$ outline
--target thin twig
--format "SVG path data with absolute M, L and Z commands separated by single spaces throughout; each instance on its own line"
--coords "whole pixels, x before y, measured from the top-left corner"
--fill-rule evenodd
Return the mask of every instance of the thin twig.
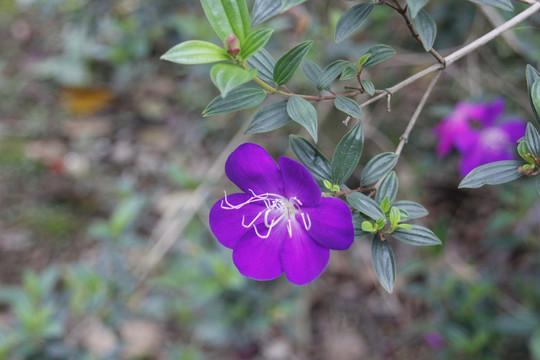
M 528 18 L 540 10 L 540 2 L 536 2 L 531 6 L 522 12 L 509 20 L 505 23 L 496 28 L 474 41 L 444 58 L 448 66 L 495 38 L 507 30 Z M 441 64 L 435 64 L 415 74 L 386 90 L 391 93 L 395 93 L 419 79 L 431 73 L 444 68 Z M 386 93 L 382 93 L 364 102 L 359 106 L 364 107 L 388 95 Z
M 434 76 L 424 94 L 421 100 L 415 110 L 403 134 L 400 138 L 400 141 L 396 150 L 394 154 L 400 155 L 404 146 L 407 142 L 409 138 L 410 134 L 416 123 L 418 118 L 426 103 L 428 98 L 432 91 L 437 81 L 440 77 L 442 70 L 439 70 Z

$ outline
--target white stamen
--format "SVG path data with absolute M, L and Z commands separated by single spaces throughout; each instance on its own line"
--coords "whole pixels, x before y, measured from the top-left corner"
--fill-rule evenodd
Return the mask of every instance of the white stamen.
M 296 197 L 292 197 L 288 199 L 281 195 L 271 193 L 257 194 L 249 188 L 252 197 L 245 201 L 236 205 L 231 204 L 227 196 L 226 191 L 224 198 L 221 203 L 221 208 L 225 210 L 238 210 L 249 204 L 256 203 L 265 207 L 246 225 L 246 216 L 242 215 L 242 221 L 241 225 L 245 228 L 249 228 L 253 227 L 256 234 L 259 238 L 264 239 L 269 237 L 273 228 L 279 224 L 282 220 L 287 219 L 287 231 L 290 238 L 292 238 L 294 222 L 296 222 L 296 214 L 299 213 L 302 219 L 303 224 L 306 231 L 310 230 L 311 226 L 311 220 L 308 214 L 301 211 L 302 202 Z M 266 234 L 259 233 L 258 225 L 264 225 L 268 230 Z M 279 216 L 270 217 L 272 215 L 279 215 Z

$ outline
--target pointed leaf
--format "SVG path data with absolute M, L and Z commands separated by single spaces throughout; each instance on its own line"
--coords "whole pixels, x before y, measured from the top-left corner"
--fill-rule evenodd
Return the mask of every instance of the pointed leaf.
M 334 104 L 337 109 L 345 113 L 353 118 L 360 119 L 363 117 L 363 113 L 360 107 L 357 102 L 352 99 L 343 96 L 339 96 L 334 99 Z
M 306 1 L 307 0 L 282 0 L 283 6 L 281 11 L 283 12 Z
M 248 58 L 256 53 L 264 47 L 270 38 L 273 32 L 273 29 L 263 29 L 265 28 L 254 31 L 250 34 L 245 41 L 241 48 L 240 52 L 240 56 L 244 59 Z
M 203 112 L 203 116 L 209 116 L 228 113 L 257 106 L 263 102 L 266 97 L 264 90 L 258 87 L 250 86 L 244 86 L 231 91 L 225 99 L 220 96 L 213 99 L 208 105 Z
M 513 11 L 514 9 L 513 5 L 511 1 L 512 0 L 468 0 L 475 3 L 483 4 L 496 7 L 506 11 Z
M 265 21 L 274 16 L 284 12 L 291 8 L 300 4 L 307 0 L 282 0 L 281 2 L 278 0 L 255 0 L 253 11 L 253 15 L 252 24 L 253 27 Z
M 390 172 L 394 167 L 398 160 L 399 156 L 393 153 L 387 152 L 388 153 L 383 153 L 376 156 L 370 160 L 368 162 L 364 168 L 361 175 L 361 184 L 364 186 L 373 184 Z
M 530 98 L 533 105 L 533 109 L 534 109 L 536 113 L 535 114 L 537 117 L 537 119 L 540 119 L 540 79 L 536 79 L 533 84 L 531 88 L 531 91 Z
M 342 60 L 337 60 L 326 67 L 322 73 L 322 74 L 318 80 L 317 89 L 321 90 L 329 88 L 333 81 L 341 74 L 343 70 L 350 62 Z
M 416 17 L 418 12 L 428 1 L 429 0 L 406 0 L 409 10 L 410 8 L 411 16 L 412 18 Z
M 414 19 L 411 15 L 410 9 L 408 9 L 408 15 L 415 29 L 417 30 L 425 50 L 429 52 L 432 48 L 436 37 L 437 30 L 436 25 L 433 19 L 422 8 Z
M 527 125 L 526 136 L 526 142 L 527 146 L 531 152 L 536 158 L 540 158 L 540 135 L 532 123 L 528 123 Z
M 367 216 L 375 221 L 381 218 L 385 218 L 385 214 L 380 207 L 379 204 L 369 197 L 361 193 L 355 192 L 347 195 L 347 200 L 350 205 L 361 213 Z
M 287 112 L 287 100 L 277 102 L 266 106 L 258 110 L 254 116 L 245 133 L 261 133 L 271 131 L 281 127 L 288 123 L 291 120 Z
M 393 205 L 397 207 L 401 210 L 403 210 L 407 212 L 409 218 L 411 219 L 420 218 L 428 215 L 429 213 L 422 205 L 412 201 L 401 200 L 396 202 Z
M 195 40 L 183 42 L 168 50 L 160 59 L 161 59 L 181 64 L 199 64 L 216 62 L 230 60 L 233 58 L 227 53 L 227 51 L 214 44 L 208 42 Z
M 377 233 L 373 236 L 371 252 L 373 266 L 380 283 L 387 292 L 392 293 L 396 277 L 396 265 L 394 255 L 391 247 L 387 240 L 382 241 Z
M 312 41 L 306 41 L 299 44 L 290 50 L 281 57 L 276 63 L 274 68 L 273 79 L 278 85 L 282 85 L 288 82 L 291 78 L 311 47 L 312 45 Z
M 252 26 L 254 27 L 259 24 L 272 17 L 280 13 L 283 4 L 279 1 L 273 0 L 255 0 L 252 12 Z
M 287 111 L 291 119 L 295 121 L 304 127 L 317 143 L 317 130 L 318 126 L 317 117 L 317 113 L 315 109 L 312 104 L 308 101 L 298 96 L 294 96 L 288 99 L 287 106 Z
M 302 70 L 307 78 L 313 85 L 317 86 L 319 80 L 323 73 L 323 71 L 320 66 L 312 61 L 305 59 L 302 63 Z
M 354 65 L 350 64 L 346 67 L 345 67 L 340 77 L 340 80 L 346 80 L 354 78 L 356 78 L 357 74 L 358 74 L 356 69 Z
M 335 41 L 340 42 L 347 37 L 356 30 L 367 17 L 373 9 L 374 4 L 370 2 L 368 3 L 363 3 L 352 7 L 343 13 L 339 19 L 336 25 L 335 34 Z
M 243 45 L 245 40 L 251 31 L 251 23 L 248 9 L 245 0 L 201 0 L 201 3 L 206 16 L 212 27 L 220 39 L 225 42 L 225 39 L 228 35 L 233 34 L 239 39 L 241 45 Z
M 321 188 L 324 189 L 324 180 L 328 180 L 332 178 L 331 165 L 327 158 L 305 138 L 298 136 L 290 135 L 289 140 L 291 148 L 298 159 L 310 172 L 318 183 Z
M 214 65 L 211 69 L 210 74 L 212 81 L 219 90 L 220 90 L 222 98 L 225 98 L 228 92 L 241 85 L 253 79 L 257 75 L 257 70 L 254 69 L 250 70 L 246 70 L 236 65 L 229 63 L 221 63 Z
M 273 72 L 275 64 L 275 60 L 269 52 L 263 48 L 247 59 L 248 65 L 258 71 L 257 75 L 260 79 L 269 84 L 273 86 L 274 84 L 273 76 Z
M 362 238 L 366 236 L 371 235 L 371 231 L 365 231 L 362 229 L 362 225 L 366 220 L 358 214 L 354 213 L 353 214 L 353 223 L 355 231 L 355 239 Z
M 532 98 L 532 87 L 536 80 L 540 78 L 540 72 L 537 70 L 532 66 L 528 64 L 526 67 L 526 77 L 528 90 L 529 98 L 533 112 L 538 122 L 540 123 L 540 112 L 536 111 L 535 112 L 535 107 Z
M 510 160 L 505 160 L 482 165 L 472 170 L 461 182 L 457 188 L 477 188 L 487 184 L 488 185 L 496 185 L 512 181 L 522 176 L 522 174 L 517 169 L 524 164 L 520 161 Z
M 376 194 L 375 199 L 378 203 L 382 202 L 384 198 L 388 196 L 391 204 L 393 203 L 397 195 L 398 189 L 398 179 L 395 172 L 391 171 L 384 179 L 381 183 L 377 190 Z
M 366 92 L 370 95 L 374 95 L 375 91 L 375 88 L 373 83 L 369 80 L 363 79 L 365 80 L 361 80 L 361 84 Z
M 378 44 L 371 47 L 366 51 L 366 55 L 369 54 L 369 57 L 361 67 L 368 68 L 386 60 L 392 56 L 396 55 L 396 51 L 391 47 L 387 45 L 382 44 Z
M 391 235 L 400 241 L 411 245 L 418 246 L 441 245 L 442 243 L 440 239 L 430 230 L 422 226 L 411 224 L 412 229 L 398 229 L 394 231 Z
M 333 155 L 331 166 L 332 168 L 332 180 L 333 184 L 341 184 L 347 180 L 353 172 L 357 165 L 361 156 L 364 142 L 364 137 L 361 121 L 355 126 L 349 132 L 345 134 L 338 144 Z

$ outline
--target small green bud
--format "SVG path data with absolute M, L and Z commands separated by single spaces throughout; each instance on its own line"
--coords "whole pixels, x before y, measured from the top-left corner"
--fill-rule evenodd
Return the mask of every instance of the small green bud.
M 325 179 L 324 181 L 323 179 L 323 183 L 326 188 L 331 191 L 332 191 L 333 186 L 331 182 Z
M 375 232 L 375 231 L 372 224 L 368 221 L 363 221 L 361 225 L 361 227 L 363 231 L 372 233 Z
M 397 225 L 397 228 L 399 228 L 407 230 L 412 230 L 412 226 L 409 224 L 401 224 Z

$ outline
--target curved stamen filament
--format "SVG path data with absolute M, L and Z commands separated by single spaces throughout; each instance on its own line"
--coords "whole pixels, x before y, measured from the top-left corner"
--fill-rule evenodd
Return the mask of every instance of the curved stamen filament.
M 292 197 L 288 199 L 281 195 L 271 193 L 257 194 L 250 189 L 251 197 L 247 200 L 234 206 L 229 200 L 226 193 L 221 203 L 221 208 L 227 210 L 238 210 L 249 204 L 259 203 L 263 210 L 259 211 L 255 217 L 246 225 L 246 215 L 242 215 L 242 221 L 241 225 L 245 228 L 249 228 L 253 227 L 256 234 L 259 238 L 264 239 L 269 237 L 273 228 L 283 221 L 282 220 L 287 219 L 286 227 L 289 237 L 292 238 L 294 222 L 296 223 L 296 214 L 300 213 L 304 227 L 307 232 L 311 227 L 311 220 L 308 214 L 301 211 L 302 202 L 296 197 Z M 268 230 L 266 234 L 259 233 L 258 225 L 264 225 Z

